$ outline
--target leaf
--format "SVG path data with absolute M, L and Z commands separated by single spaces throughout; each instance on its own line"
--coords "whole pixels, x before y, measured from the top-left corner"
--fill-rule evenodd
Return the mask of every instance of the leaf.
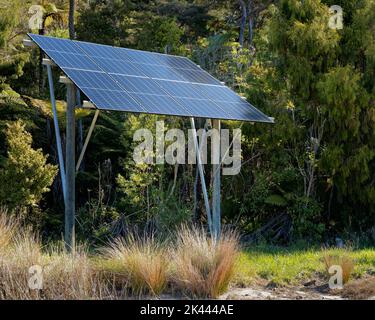
M 287 205 L 287 202 L 285 198 L 279 195 L 274 194 L 269 196 L 265 199 L 265 203 L 268 204 L 276 206 L 283 207 Z

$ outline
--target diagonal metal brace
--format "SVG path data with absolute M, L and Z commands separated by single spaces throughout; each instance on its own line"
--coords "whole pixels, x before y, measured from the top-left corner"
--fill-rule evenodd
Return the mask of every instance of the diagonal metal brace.
M 51 64 L 46 64 L 49 84 L 50 96 L 53 114 L 55 132 L 56 140 L 59 165 L 61 179 L 63 192 L 64 202 L 65 204 L 66 198 L 66 179 L 64 161 L 59 127 L 57 114 L 56 103 L 54 92 L 54 87 L 52 73 Z
M 76 171 L 78 171 L 80 167 L 82 161 L 86 150 L 89 142 L 99 114 L 99 110 L 97 109 L 95 112 L 93 119 L 91 124 L 86 138 L 80 154 L 76 167 Z
M 208 226 L 209 226 L 209 231 L 212 236 L 213 234 L 212 219 L 210 206 L 207 189 L 204 176 L 203 165 L 202 163 L 200 150 L 198 142 L 197 134 L 195 126 L 195 121 L 193 117 L 190 118 L 191 124 L 191 126 L 193 130 L 193 137 L 197 160 L 198 169 L 201 181 L 202 188 L 204 199 L 206 209 Z

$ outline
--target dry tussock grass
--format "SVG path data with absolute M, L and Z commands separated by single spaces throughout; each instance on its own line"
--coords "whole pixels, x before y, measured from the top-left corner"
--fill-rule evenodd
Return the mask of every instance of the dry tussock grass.
M 106 248 L 102 250 L 105 256 L 117 266 L 121 265 L 120 270 L 126 279 L 133 292 L 138 295 L 145 294 L 159 295 L 166 287 L 168 278 L 169 264 L 169 260 L 165 248 L 153 237 L 141 237 L 130 235 L 125 239 L 117 239 Z
M 29 229 L 23 228 L 17 220 L 11 217 L 3 210 L 0 215 L 0 299 L 86 299 L 117 298 L 116 294 L 106 282 L 101 279 L 100 274 L 95 271 L 89 259 L 85 248 L 76 248 L 75 253 L 71 254 L 66 253 L 62 248 L 58 247 L 49 248 L 43 252 L 41 243 L 36 235 Z M 42 280 L 43 286 L 41 290 L 29 289 L 29 281 L 33 274 L 29 274 L 29 268 L 33 266 L 39 266 L 43 269 L 42 276 Z
M 146 294 L 159 295 L 169 287 L 194 297 L 206 297 L 215 298 L 226 290 L 234 272 L 235 261 L 239 250 L 236 233 L 223 233 L 221 239 L 213 242 L 203 230 L 183 227 L 176 235 L 176 242 L 167 244 L 156 240 L 153 236 L 143 237 L 130 236 L 125 239 L 117 239 L 101 250 L 99 255 L 89 256 L 87 248 L 83 246 L 75 248 L 74 254 L 67 253 L 61 245 L 43 247 L 38 237 L 31 230 L 24 227 L 4 210 L 0 210 L 0 299 L 114 299 L 127 298 L 130 291 L 133 296 Z M 29 272 L 30 266 L 40 266 L 42 270 L 42 278 L 43 286 L 41 290 L 29 289 L 29 281 L 32 276 Z
M 335 265 L 340 266 L 341 266 L 342 270 L 343 283 L 345 284 L 349 281 L 354 270 L 354 263 L 352 259 L 348 256 L 344 255 L 343 256 L 324 254 L 323 257 L 327 273 L 329 273 L 329 271 L 330 267 Z
M 236 234 L 232 232 L 223 232 L 219 240 L 214 241 L 206 235 L 205 231 L 201 229 L 192 229 L 184 227 L 179 230 L 177 237 L 177 241 L 173 253 L 174 269 L 172 275 L 173 281 L 177 287 L 185 293 L 194 297 L 205 298 L 215 298 L 225 292 L 234 273 L 235 262 L 239 251 L 238 238 Z

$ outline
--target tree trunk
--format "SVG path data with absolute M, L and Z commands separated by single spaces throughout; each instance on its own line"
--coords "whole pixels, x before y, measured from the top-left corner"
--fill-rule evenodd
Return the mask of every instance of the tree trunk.
M 43 63 L 43 52 L 40 48 L 39 50 L 39 59 L 38 64 L 39 88 L 39 96 L 41 97 L 43 93 L 44 85 L 44 79 L 43 66 L 42 61 Z M 38 30 L 38 34 L 40 35 L 44 35 L 45 33 L 45 21 L 46 17 L 43 17 L 43 19 L 41 29 Z
M 69 0 L 69 35 L 70 39 L 75 39 L 74 21 L 75 9 L 75 0 Z
M 249 48 L 252 44 L 253 40 L 253 4 L 253 0 L 249 0 L 248 2 L 248 6 L 247 13 L 249 22 L 248 29 L 248 42 Z
M 244 44 L 244 37 L 246 24 L 247 16 L 247 9 L 244 1 L 243 0 L 239 0 L 240 5 L 242 13 L 240 25 L 239 43 L 242 48 Z

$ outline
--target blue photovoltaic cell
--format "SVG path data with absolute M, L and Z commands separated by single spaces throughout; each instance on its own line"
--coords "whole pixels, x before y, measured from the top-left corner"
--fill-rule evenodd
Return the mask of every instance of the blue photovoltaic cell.
M 179 82 L 160 80 L 156 80 L 156 83 L 160 85 L 168 94 L 174 97 L 196 98 L 201 95 L 197 88 L 197 85 L 191 83 L 183 82 Z
M 65 39 L 55 38 L 42 36 L 34 35 L 29 34 L 29 35 L 33 40 L 37 42 L 38 46 L 44 51 L 47 53 L 47 51 L 52 50 L 62 52 L 81 54 L 82 54 L 82 51 L 77 47 L 75 45 L 71 40 Z
M 256 108 L 245 102 L 239 103 L 219 102 L 215 102 L 220 108 L 224 110 L 229 114 L 229 118 L 227 119 L 239 120 L 250 121 L 245 119 L 255 119 L 251 121 L 267 122 L 270 122 L 269 118 L 265 116 L 259 111 Z
M 146 113 L 147 111 L 141 106 L 137 102 L 131 95 L 123 91 L 111 90 L 105 90 L 94 88 L 83 88 L 82 90 L 86 96 L 90 97 L 90 100 L 100 109 L 119 111 L 125 111 L 141 113 Z
M 183 57 L 177 57 L 168 55 L 164 55 L 160 54 L 159 56 L 158 54 L 158 59 L 162 61 L 165 65 L 171 67 L 171 68 L 184 69 L 201 70 L 198 66 L 188 59 Z
M 100 72 L 80 70 L 74 69 L 64 68 L 64 71 L 68 77 L 74 81 L 78 87 L 89 88 L 93 88 L 113 90 L 123 90 L 109 75 L 104 72 Z
M 57 38 L 29 34 L 30 38 L 48 55 L 95 105 L 99 109 L 158 114 L 237 120 L 272 123 L 273 121 L 215 78 L 185 57 L 181 57 L 156 53 Z
M 159 65 L 164 65 L 164 64 L 159 58 L 160 55 L 155 53 L 148 52 L 137 50 L 128 49 L 122 48 L 123 52 L 127 57 L 129 59 L 134 62 L 142 64 Z
M 123 60 L 131 62 L 133 61 L 119 48 L 114 47 L 105 45 L 89 43 L 87 42 L 74 41 L 73 43 L 81 50 L 81 53 L 83 53 L 91 57 L 97 57 L 114 59 Z
M 58 65 L 62 68 L 67 67 L 65 68 L 70 68 L 86 70 L 101 71 L 100 67 L 99 67 L 93 62 L 89 59 L 88 60 L 86 55 L 78 54 L 70 54 L 70 53 L 54 51 L 50 50 L 48 53 L 49 57 Z
M 156 65 L 137 64 L 137 66 L 143 73 L 145 75 L 151 78 L 158 79 L 164 79 L 171 80 L 184 81 L 184 78 L 178 74 L 175 70 L 169 67 L 157 65 Z
M 215 103 L 208 100 L 199 99 L 183 98 L 175 98 L 177 102 L 181 103 L 185 108 L 189 110 L 190 116 L 208 118 L 226 119 L 230 118 L 228 114 L 225 111 L 218 107 Z
M 112 77 L 115 80 L 127 91 L 133 93 L 137 93 L 154 94 L 159 95 L 163 93 L 155 80 L 149 78 L 139 77 L 135 77 L 113 74 Z
M 174 99 L 172 97 L 165 95 L 161 95 L 135 94 L 133 92 L 132 96 L 144 106 L 147 112 L 154 114 L 167 114 L 181 116 L 189 116 L 188 111 Z
M 196 85 L 196 88 L 201 92 L 209 99 L 213 101 L 225 101 L 235 103 L 242 103 L 245 101 L 242 98 L 230 89 L 226 87 L 222 86 L 212 86 L 201 84 L 203 85 Z
M 135 76 L 145 76 L 145 75 L 142 71 L 137 68 L 136 64 L 129 62 L 125 63 L 121 60 L 104 58 L 94 57 L 92 57 L 92 59 L 96 64 L 102 68 L 102 70 L 108 73 L 112 73 L 128 75 Z
M 181 69 L 176 69 L 176 72 L 185 79 L 185 81 L 196 83 L 201 83 L 217 85 L 221 85 L 221 83 L 206 72 L 202 70 Z

